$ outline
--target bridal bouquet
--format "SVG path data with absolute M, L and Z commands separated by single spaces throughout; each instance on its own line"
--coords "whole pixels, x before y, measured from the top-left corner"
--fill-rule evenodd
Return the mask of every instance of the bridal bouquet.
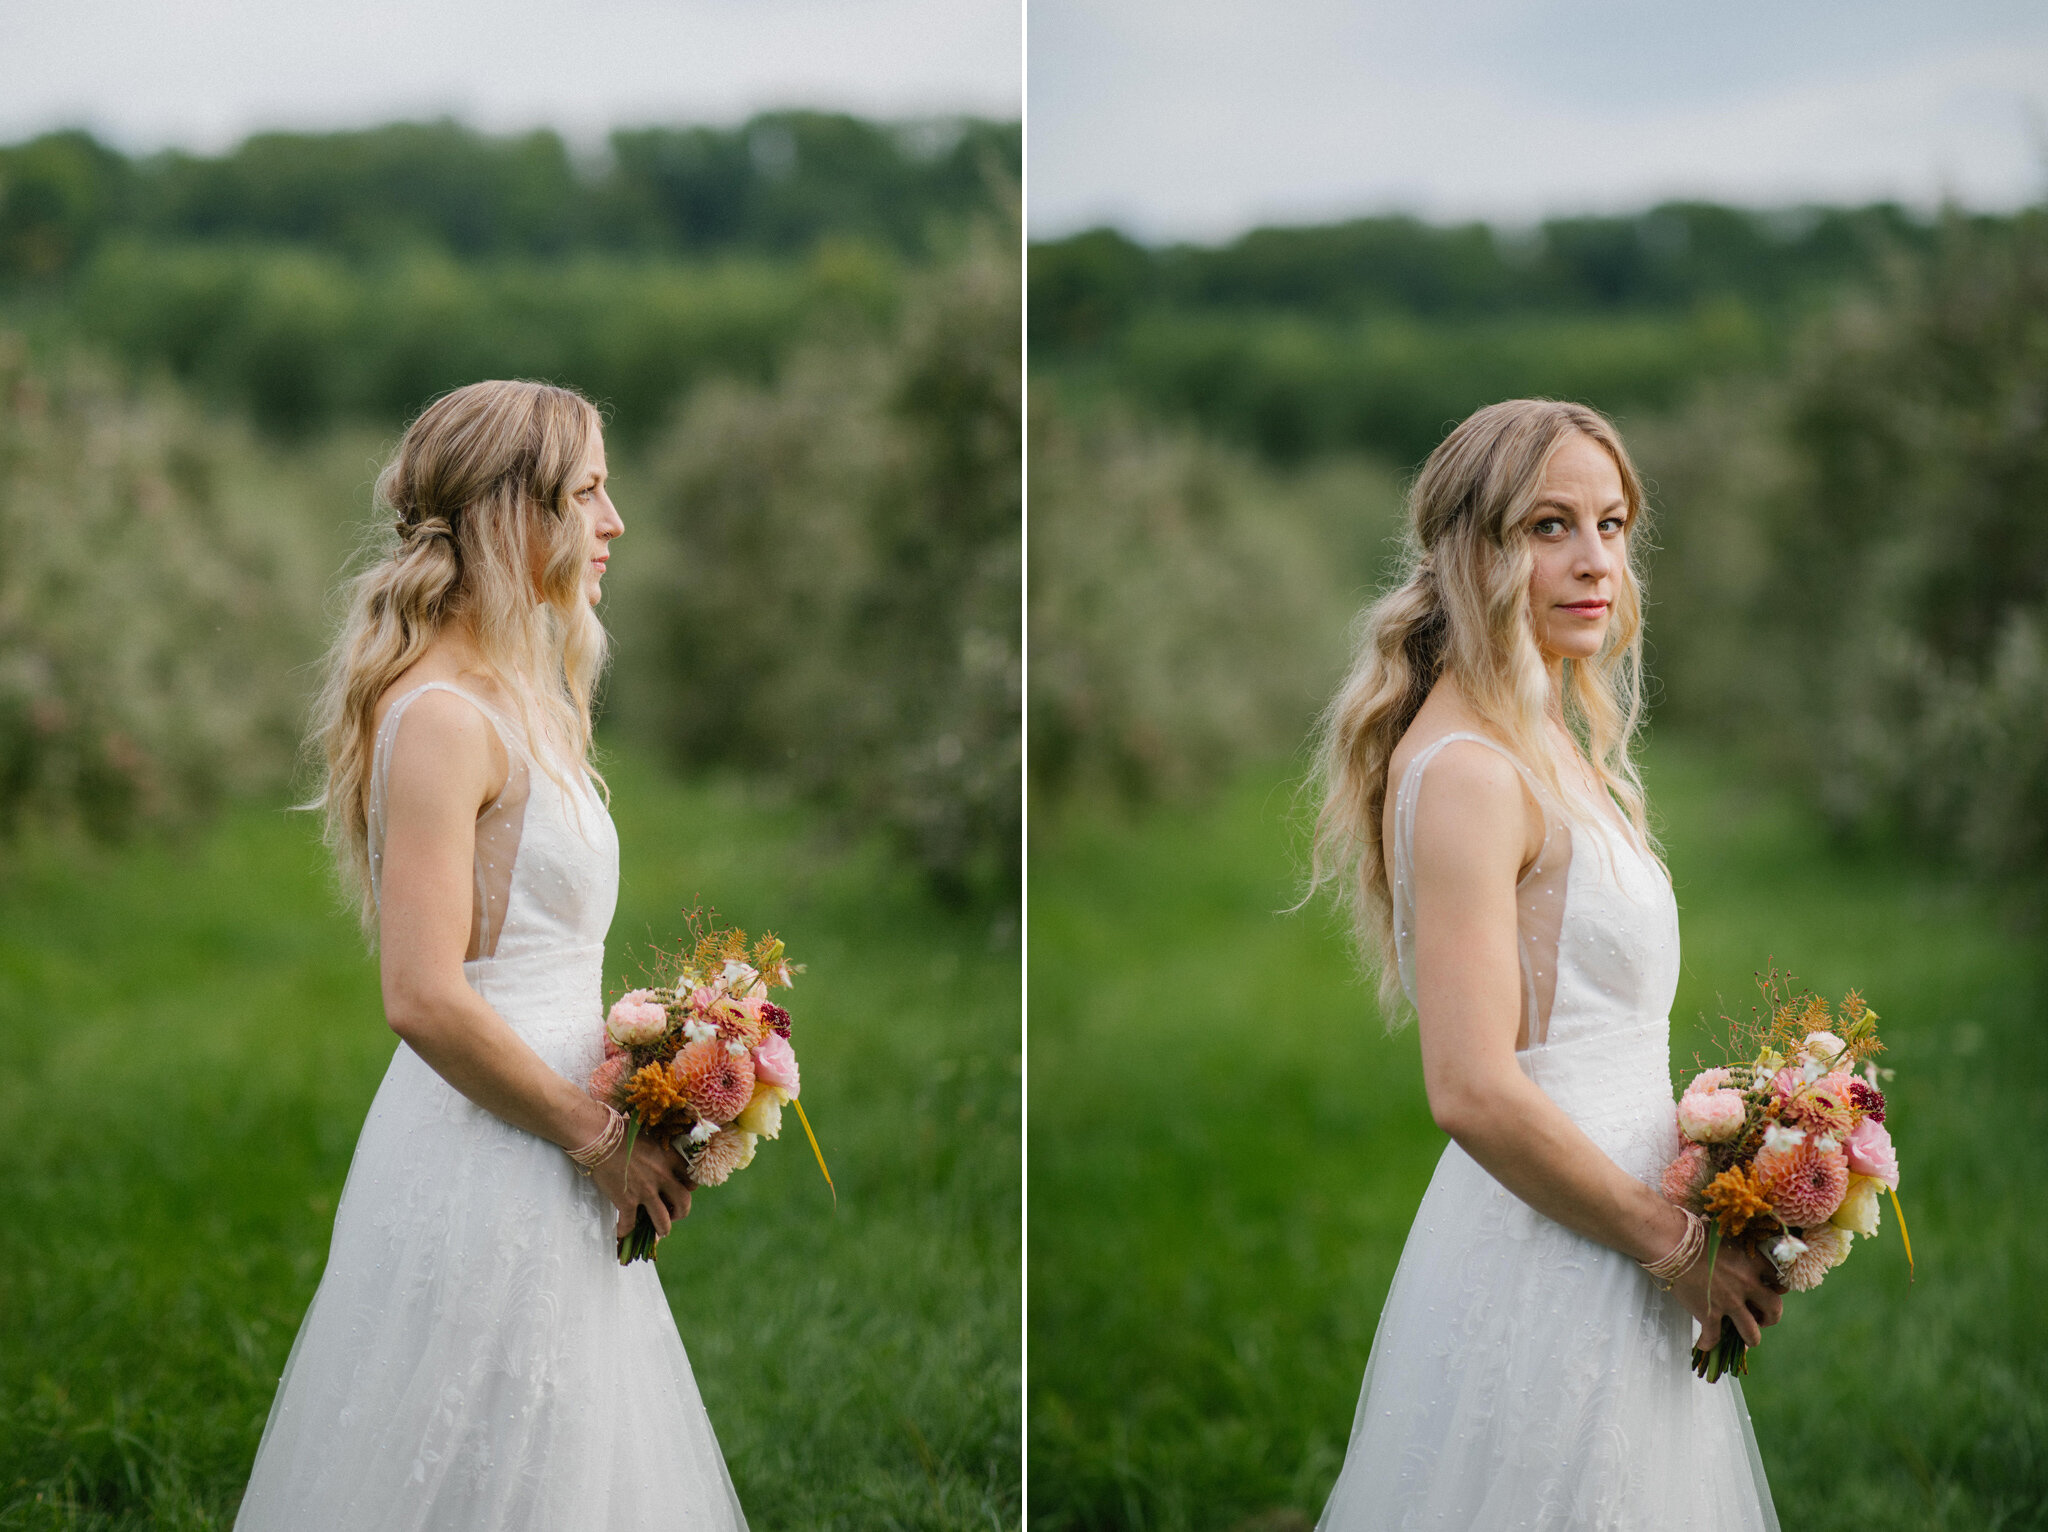
M 1708 1262 L 1730 1245 L 1762 1251 L 1790 1291 L 1809 1291 L 1846 1258 L 1855 1239 L 1876 1235 L 1882 1191 L 1893 1203 L 1910 1268 L 1911 1250 L 1896 1192 L 1899 1176 L 1880 1081 L 1893 1073 L 1876 1067 L 1878 1015 L 1852 989 L 1835 1016 L 1820 995 L 1796 992 L 1774 970 L 1759 980 L 1767 1004 L 1749 1024 L 1734 1024 L 1730 1054 L 1743 1060 L 1702 1071 L 1686 1086 L 1676 1106 L 1683 1147 L 1661 1177 L 1664 1197 L 1709 1219 Z M 1718 1341 L 1693 1349 L 1694 1371 L 1708 1381 L 1747 1372 L 1746 1345 L 1726 1318 Z
M 612 1006 L 604 1025 L 604 1055 L 587 1086 L 592 1097 L 623 1112 L 628 1119 L 627 1150 L 642 1131 L 666 1137 L 685 1161 L 694 1186 L 718 1186 L 752 1161 L 759 1139 L 779 1137 L 783 1107 L 794 1107 L 829 1187 L 830 1175 L 798 1099 L 800 1082 L 788 1011 L 768 998 L 771 989 L 790 987 L 797 971 L 772 933 L 750 943 L 745 931 L 717 925 L 715 912 L 693 909 L 684 915 L 692 940 L 672 952 L 656 952 L 657 984 L 626 993 Z M 657 1236 L 644 1208 L 631 1232 L 619 1240 L 620 1264 L 654 1258 Z

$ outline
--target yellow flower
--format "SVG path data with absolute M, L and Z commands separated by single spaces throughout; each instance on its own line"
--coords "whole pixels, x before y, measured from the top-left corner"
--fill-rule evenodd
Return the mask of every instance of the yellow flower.
M 757 1080 L 753 1096 L 748 1104 L 734 1120 L 734 1125 L 746 1132 L 771 1139 L 779 1138 L 782 1108 L 789 1098 L 788 1093 L 773 1085 Z
M 1868 1237 L 1876 1234 L 1879 1226 L 1880 1201 L 1883 1185 L 1877 1178 L 1852 1173 L 1844 1199 L 1829 1221 L 1834 1225 L 1858 1235 Z

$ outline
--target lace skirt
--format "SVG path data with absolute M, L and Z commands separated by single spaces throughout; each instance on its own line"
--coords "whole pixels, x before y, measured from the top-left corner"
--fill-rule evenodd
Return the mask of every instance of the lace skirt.
M 1741 1391 L 1734 1379 L 1705 1384 L 1688 1369 L 1694 1322 L 1633 1260 L 1534 1212 L 1452 1143 L 1442 1156 L 1413 1225 L 1377 1329 L 1345 1462 L 1319 1524 L 1320 1532 L 1418 1528 L 1598 1532 L 1777 1532 L 1777 1522 Z M 1622 1091 L 1612 1073 L 1618 1040 L 1610 1035 L 1592 1046 L 1532 1050 L 1522 1064 L 1630 1173 L 1648 1177 L 1676 1148 L 1660 1047 L 1651 1076 Z M 1606 1091 L 1573 1089 L 1576 1057 L 1606 1059 Z
M 474 1106 L 404 1046 L 398 1048 L 365 1122 L 339 1206 L 326 1270 L 288 1358 L 236 1525 L 239 1532 L 561 1531 L 565 1529 L 744 1529 L 743 1518 L 654 1266 L 619 1267 L 614 1253 L 614 1210 L 557 1147 Z M 571 1030 L 596 1051 L 596 983 L 557 967 L 551 984 L 538 964 L 514 974 L 472 964 L 471 980 L 518 1029 L 529 1018 L 544 1057 L 562 1069 Z

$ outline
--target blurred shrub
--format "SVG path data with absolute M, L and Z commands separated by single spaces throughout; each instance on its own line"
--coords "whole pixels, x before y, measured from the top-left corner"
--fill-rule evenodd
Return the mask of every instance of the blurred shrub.
M 2048 852 L 2048 304 L 2048 215 L 2036 210 L 2001 226 L 1951 219 L 1931 256 L 1899 263 L 1881 297 L 1848 305 L 1809 337 L 1782 382 L 1706 396 L 1674 423 L 1643 438 L 1645 464 L 1669 510 L 1651 594 L 1674 610 L 1651 621 L 1671 714 L 1740 728 L 1804 770 L 1838 824 L 1864 832 L 1895 832 L 1989 872 L 2038 869 Z
M 1034 394 L 1030 478 L 1030 723 L 1032 783 L 1036 800 L 1049 804 L 1072 792 L 1107 793 L 1131 802 L 1189 794 L 1296 745 L 1347 659 L 1344 628 L 1399 527 L 1401 493 L 1391 473 L 1356 461 L 1331 460 L 1304 474 L 1284 475 L 1184 429 L 1141 424 L 1124 410 L 1091 408 L 1045 388 Z
M 1014 235 L 984 239 L 968 257 L 918 280 L 889 336 L 808 346 L 794 354 L 772 387 L 726 379 L 704 385 L 652 453 L 647 494 L 626 508 L 629 533 L 611 616 L 620 640 L 610 699 L 621 727 L 657 740 L 683 764 L 722 763 L 781 777 L 840 809 L 850 822 L 884 826 L 946 894 L 1008 903 L 1017 897 L 1020 765 L 1020 283 Z
M 263 495 L 254 449 L 245 438 L 162 395 L 128 397 L 101 371 L 78 358 L 49 369 L 32 366 L 18 339 L 0 333 L 0 757 L 0 826 L 11 832 L 28 818 L 78 821 L 99 834 L 116 834 L 140 820 L 172 820 L 226 791 L 282 779 L 294 751 L 303 697 L 290 665 L 318 651 L 323 557 L 290 514 Z

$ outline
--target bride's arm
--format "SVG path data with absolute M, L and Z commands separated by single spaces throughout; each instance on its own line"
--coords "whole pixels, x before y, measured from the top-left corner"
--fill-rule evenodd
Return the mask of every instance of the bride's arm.
M 1514 766 L 1494 750 L 1454 744 L 1443 751 L 1424 775 L 1414 828 L 1413 883 L 1418 1028 L 1427 1094 L 1435 1121 L 1497 1180 L 1539 1212 L 1639 1261 L 1655 1261 L 1675 1250 L 1686 1230 L 1685 1216 L 1649 1186 L 1625 1172 L 1521 1071 L 1514 1056 L 1523 1004 L 1515 887 L 1541 819 Z M 1758 1258 L 1732 1251 L 1716 1261 L 1710 1293 L 1704 1258 L 1678 1280 L 1676 1294 L 1713 1336 L 1726 1313 L 1751 1346 L 1759 1342 L 1759 1326 L 1778 1322 L 1783 1300 L 1765 1284 Z
M 472 924 L 476 816 L 503 783 L 502 746 L 475 707 L 447 693 L 430 692 L 413 701 L 392 744 L 386 789 L 379 928 L 382 989 L 388 1024 L 423 1060 L 464 1096 L 508 1122 L 566 1148 L 590 1143 L 606 1127 L 608 1110 L 550 1067 L 466 981 L 462 966 Z M 618 1151 L 596 1169 L 595 1179 L 620 1211 L 621 1233 L 630 1228 L 634 1209 L 644 1205 L 660 1234 L 688 1210 L 689 1192 L 681 1160 L 668 1147 L 641 1139 L 629 1158 Z

